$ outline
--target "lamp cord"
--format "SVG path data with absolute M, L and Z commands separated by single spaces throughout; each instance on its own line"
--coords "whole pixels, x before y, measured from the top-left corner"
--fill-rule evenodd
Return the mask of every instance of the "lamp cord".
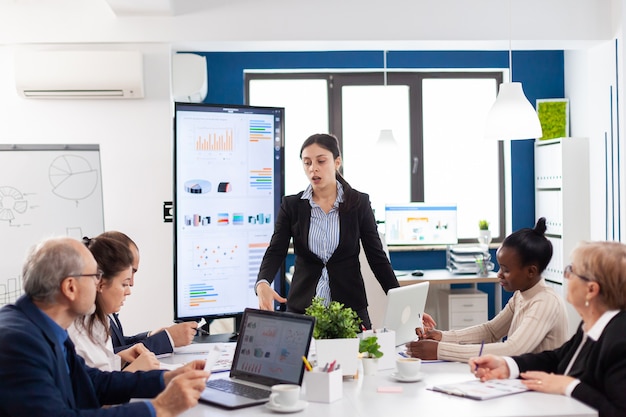
M 511 2 L 513 0 L 509 0 L 508 5 L 509 30 L 509 83 L 513 82 L 512 81 L 512 23 Z
M 383 59 L 384 66 L 384 70 L 383 74 L 384 78 L 384 85 L 386 88 L 387 84 L 387 52 L 385 49 Z

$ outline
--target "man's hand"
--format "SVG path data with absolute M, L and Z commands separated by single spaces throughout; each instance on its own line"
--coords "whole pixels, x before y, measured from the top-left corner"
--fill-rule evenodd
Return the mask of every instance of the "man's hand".
M 143 371 L 155 370 L 160 369 L 160 363 L 156 357 L 153 352 L 144 352 L 125 368 L 124 367 L 124 371 L 128 372 Z
M 167 386 L 171 380 L 172 380 L 177 376 L 183 374 L 187 372 L 198 370 L 204 370 L 205 365 L 206 361 L 203 359 L 197 359 L 199 360 L 194 360 L 180 367 L 170 371 L 165 372 L 163 375 L 164 380 L 164 384 Z
M 150 352 L 142 343 L 138 343 L 128 348 L 116 353 L 121 357 L 123 361 L 127 363 L 131 363 L 141 355 L 145 353 L 149 353 Z
M 267 310 L 271 311 L 274 310 L 274 306 L 273 302 L 276 301 L 280 303 L 288 302 L 286 298 L 280 296 L 270 285 L 265 282 L 260 282 L 256 287 L 257 294 L 259 302 L 259 309 L 263 310 Z
M 189 345 L 192 342 L 197 330 L 197 323 L 194 321 L 186 322 L 175 324 L 166 328 L 169 334 L 172 338 L 174 342 L 174 346 L 177 347 Z
M 169 374 L 169 377 L 165 379 L 167 381 L 165 390 L 152 401 L 157 417 L 173 417 L 196 405 L 203 390 L 210 373 L 202 370 L 198 370 L 195 366 L 189 367 L 187 365 L 174 371 L 166 372 L 164 377 Z M 203 367 L 205 361 L 193 361 L 190 365 L 196 362 Z
M 431 340 L 419 340 L 410 342 L 405 345 L 407 353 L 412 357 L 419 358 L 426 360 L 437 360 L 437 351 L 439 342 Z

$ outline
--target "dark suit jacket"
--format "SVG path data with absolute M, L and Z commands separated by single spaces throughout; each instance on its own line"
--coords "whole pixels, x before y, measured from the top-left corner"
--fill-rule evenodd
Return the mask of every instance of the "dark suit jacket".
M 581 380 L 572 393 L 573 397 L 598 410 L 600 417 L 626 416 L 626 311 L 621 311 L 609 322 L 597 341 L 587 340 L 569 374 Z M 579 327 L 577 333 L 559 349 L 533 354 L 529 354 L 513 357 L 522 372 L 530 370 L 537 370 L 563 374 L 581 341 L 583 336 L 582 327 Z
M 399 285 L 389 261 L 383 249 L 368 195 L 358 192 L 358 203 L 347 212 L 339 212 L 340 238 L 337 248 L 327 263 L 332 300 L 338 301 L 357 311 L 367 308 L 366 293 L 359 262 L 360 240 L 372 270 L 385 292 Z M 274 233 L 261 265 L 258 279 L 265 279 L 271 282 L 278 271 L 286 256 L 291 238 L 293 242 L 295 257 L 295 270 L 288 296 L 287 304 L 290 310 L 302 313 L 311 303 L 324 265 L 321 259 L 310 251 L 308 244 L 311 208 L 309 200 L 301 200 L 302 193 L 284 197 L 276 220 Z
M 133 402 L 110 408 L 100 408 L 106 404 L 119 404 L 127 402 L 131 398 L 153 398 L 163 389 L 161 371 L 139 372 L 134 373 L 120 372 L 104 372 L 97 369 L 87 367 L 80 356 L 73 354 L 73 361 L 68 365 L 72 370 L 70 376 L 62 346 L 44 318 L 44 313 L 36 307 L 28 297 L 22 296 L 15 304 L 6 306 L 0 310 L 0 416 L 67 416 L 71 415 L 92 416 L 151 416 L 148 407 L 142 402 Z
M 109 320 L 110 324 L 110 332 L 115 353 L 128 348 L 137 343 L 143 343 L 146 347 L 148 349 L 157 355 L 174 352 L 169 338 L 165 331 L 158 332 L 148 337 L 148 332 L 144 332 L 133 336 L 124 336 L 123 329 L 118 317 L 117 314 L 113 314 L 114 318 Z

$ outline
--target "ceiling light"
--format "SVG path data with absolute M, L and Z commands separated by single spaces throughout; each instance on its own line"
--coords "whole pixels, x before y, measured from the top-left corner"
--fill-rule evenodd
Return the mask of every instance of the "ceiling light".
M 511 36 L 511 1 L 509 0 L 509 83 L 501 83 L 496 100 L 488 114 L 485 132 L 485 138 L 497 140 L 506 140 L 529 139 L 538 138 L 542 137 L 542 131 L 540 122 L 536 110 L 528 100 L 523 91 L 521 82 L 512 82 L 512 59 Z

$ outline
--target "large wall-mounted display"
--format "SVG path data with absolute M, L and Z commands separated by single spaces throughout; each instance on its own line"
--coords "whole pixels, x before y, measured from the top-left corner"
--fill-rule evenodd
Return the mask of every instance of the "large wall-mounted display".
M 284 109 L 252 106 L 175 103 L 174 189 L 175 271 L 175 317 L 181 319 L 236 317 L 247 307 L 259 308 L 254 287 L 260 265 L 274 229 L 274 222 L 284 190 Z M 275 282 L 279 285 L 285 281 L 277 276 Z

